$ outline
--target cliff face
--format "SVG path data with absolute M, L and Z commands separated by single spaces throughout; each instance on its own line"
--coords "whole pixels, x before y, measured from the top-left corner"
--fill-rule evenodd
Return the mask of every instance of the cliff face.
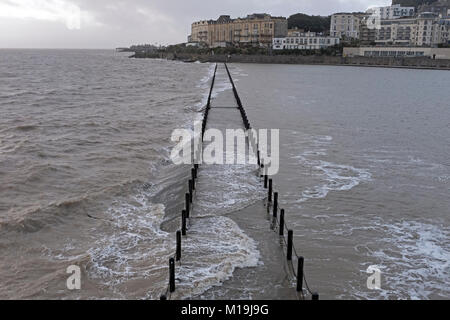
M 392 0 L 392 5 L 399 4 L 403 6 L 413 6 L 417 8 L 418 7 L 421 5 L 425 4 L 429 4 L 439 1 L 437 0 Z

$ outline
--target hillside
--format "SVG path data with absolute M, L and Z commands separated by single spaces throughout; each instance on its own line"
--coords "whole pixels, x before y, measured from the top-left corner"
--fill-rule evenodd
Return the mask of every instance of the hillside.
M 417 8 L 419 6 L 423 4 L 428 4 L 439 1 L 437 0 L 392 0 L 392 4 L 394 5 L 396 4 L 400 4 L 403 6 L 413 6 Z
M 302 13 L 298 13 L 293 15 L 288 18 L 288 29 L 296 28 L 303 29 L 306 31 L 318 32 L 322 32 L 329 31 L 330 27 L 330 17 L 316 16 L 310 16 Z

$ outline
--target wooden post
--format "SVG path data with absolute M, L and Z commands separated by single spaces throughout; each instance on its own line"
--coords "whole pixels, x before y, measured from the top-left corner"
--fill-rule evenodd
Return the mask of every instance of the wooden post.
M 187 193 L 185 195 L 186 209 L 185 207 L 186 213 L 186 218 L 189 218 L 190 214 L 190 195 L 191 194 Z
M 184 210 L 182 210 L 182 235 L 185 236 L 186 236 L 186 211 Z
M 189 181 L 189 199 L 190 201 L 188 202 L 192 203 L 193 199 L 193 181 L 191 178 Z
M 287 252 L 287 260 L 292 260 L 292 255 L 293 237 L 293 232 L 292 230 L 288 230 L 288 235 Z
M 301 292 L 303 287 L 303 273 L 304 263 L 304 259 L 303 257 L 299 257 L 298 262 L 297 279 L 297 292 Z
M 279 235 L 282 236 L 284 235 L 284 209 L 281 209 L 280 212 L 280 222 L 279 231 Z
M 174 292 L 175 290 L 175 263 L 173 258 L 170 258 L 169 261 L 169 288 L 170 292 Z
M 176 233 L 176 261 L 180 261 L 181 257 L 181 231 L 178 230 Z
M 269 179 L 269 185 L 268 198 L 268 202 L 272 202 L 272 179 Z
M 273 217 L 275 218 L 277 217 L 278 203 L 278 192 L 275 192 L 274 195 L 274 200 L 273 213 Z

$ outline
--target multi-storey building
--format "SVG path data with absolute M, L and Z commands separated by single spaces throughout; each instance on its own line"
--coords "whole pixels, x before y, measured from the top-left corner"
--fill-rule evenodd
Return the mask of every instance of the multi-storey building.
M 295 33 L 290 33 L 290 35 L 286 37 L 276 38 L 273 39 L 273 49 L 276 50 L 290 49 L 307 50 L 315 50 L 324 48 L 336 45 L 340 43 L 340 39 L 338 37 L 326 36 L 322 33 L 306 32 L 307 33 L 299 32 Z
M 362 13 L 337 13 L 332 15 L 331 20 L 330 31 L 330 35 L 335 37 L 344 38 L 350 38 L 359 39 L 360 26 L 361 20 L 365 15 Z
M 366 16 L 361 19 L 360 26 L 359 36 L 360 44 L 365 45 L 370 45 L 375 44 L 376 37 L 377 33 L 377 29 L 373 26 L 373 22 L 368 20 L 372 19 L 371 18 L 370 16 Z
M 430 13 L 422 13 L 416 18 L 390 19 L 380 21 L 380 28 L 376 30 L 374 42 L 378 45 L 397 45 L 410 46 L 436 46 L 440 44 L 447 44 L 449 40 L 450 19 L 446 19 L 438 17 L 434 14 Z
M 417 28 L 417 19 L 413 18 L 405 18 L 403 19 L 388 19 L 380 21 L 380 28 L 376 29 L 375 40 L 374 42 L 378 45 L 412 45 L 416 42 Z
M 273 17 L 267 14 L 253 14 L 243 18 L 231 19 L 230 16 L 223 15 L 216 20 L 209 20 L 194 22 L 192 26 L 191 41 L 205 44 L 211 47 L 218 47 L 230 45 L 240 46 L 244 45 L 263 46 L 270 47 L 274 37 L 282 37 L 287 35 L 287 19 L 284 17 Z

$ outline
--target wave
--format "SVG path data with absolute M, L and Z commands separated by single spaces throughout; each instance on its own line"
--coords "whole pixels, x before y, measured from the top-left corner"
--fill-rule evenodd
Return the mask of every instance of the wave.
M 316 199 L 325 198 L 330 191 L 347 191 L 357 186 L 362 182 L 371 181 L 371 174 L 366 170 L 357 168 L 347 165 L 341 165 L 325 161 L 319 161 L 319 164 L 313 166 L 314 169 L 320 172 L 326 183 L 306 189 L 302 194 L 302 197 L 299 202 L 307 201 L 309 199 Z
M 307 201 L 311 199 L 319 199 L 324 198 L 332 191 L 349 191 L 363 182 L 369 182 L 372 178 L 372 174 L 366 169 L 354 167 L 350 165 L 340 164 L 320 159 L 327 156 L 327 150 L 328 146 L 333 139 L 333 137 L 325 135 L 326 136 L 314 136 L 309 138 L 308 145 L 309 149 L 298 155 L 291 156 L 305 166 L 311 168 L 313 176 L 323 182 L 311 187 L 308 187 L 303 191 L 301 197 L 295 202 L 299 203 Z
M 1 217 L 0 224 L 0 232 L 29 233 L 37 232 L 47 227 L 54 227 L 68 219 L 72 219 L 76 216 L 92 217 L 86 208 L 106 200 L 115 194 L 127 192 L 131 189 L 140 188 L 145 184 L 140 180 L 130 180 L 114 185 L 108 186 L 99 191 L 92 193 L 87 192 L 83 195 L 78 197 L 65 199 L 45 205 L 41 205 L 29 206 L 19 211 L 11 209 L 5 215 Z
M 377 242 L 378 249 L 368 252 L 371 262 L 364 263 L 362 267 L 365 268 L 376 260 L 382 276 L 381 290 L 367 291 L 355 290 L 354 295 L 359 298 L 372 299 L 447 299 L 450 294 L 450 288 L 449 284 L 450 274 L 450 229 L 446 226 L 419 221 L 407 220 L 400 222 L 388 223 L 381 221 L 371 226 L 386 235 Z

